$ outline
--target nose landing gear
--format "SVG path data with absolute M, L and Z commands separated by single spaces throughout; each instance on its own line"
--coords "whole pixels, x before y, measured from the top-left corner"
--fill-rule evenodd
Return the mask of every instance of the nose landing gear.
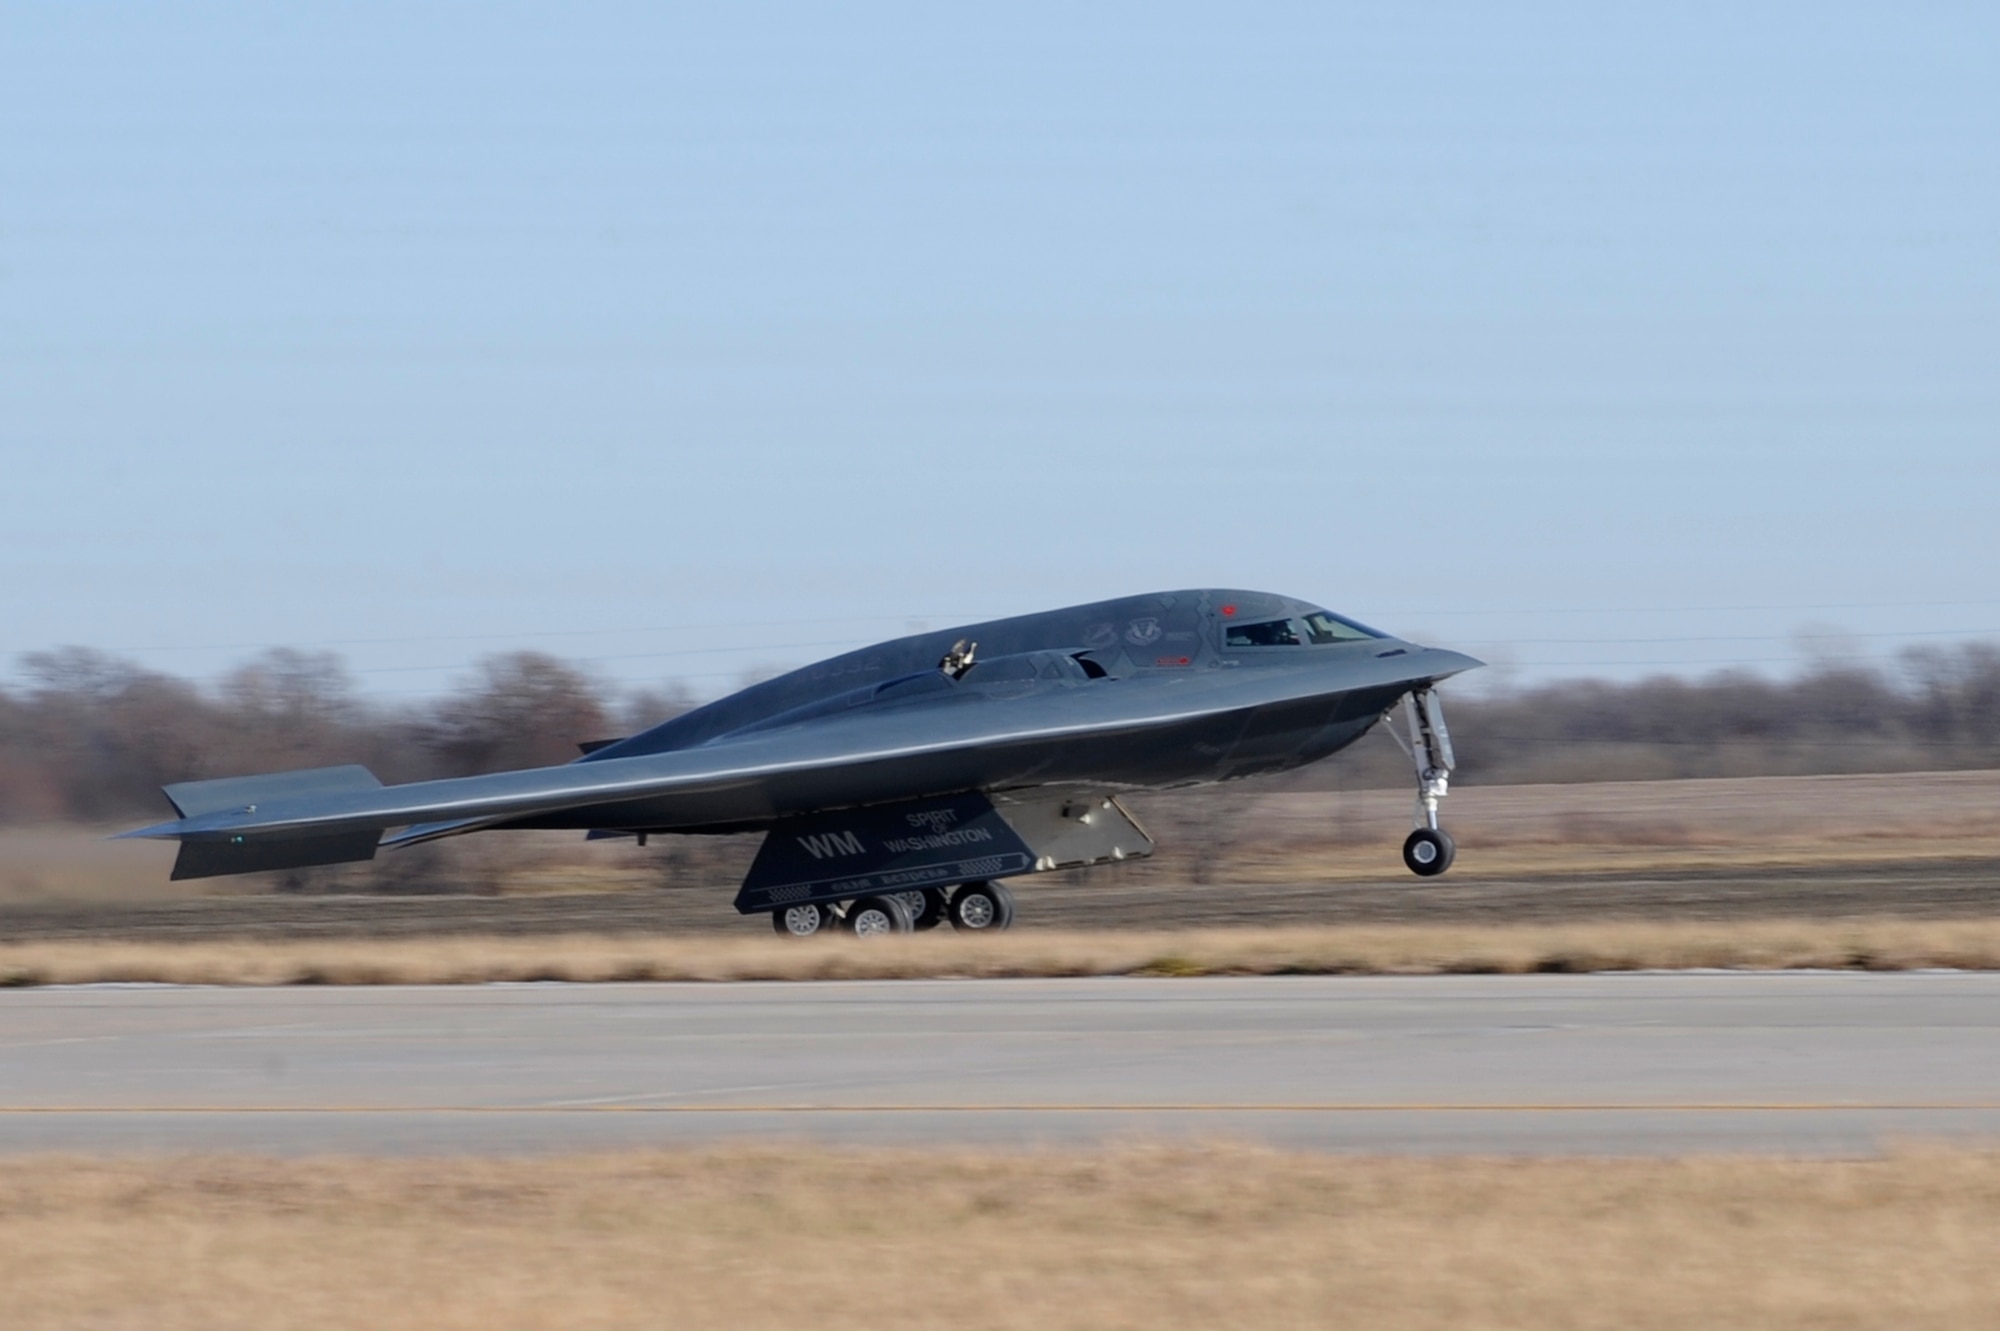
M 1403 861 L 1414 874 L 1428 877 L 1444 873 L 1455 859 L 1455 842 L 1439 825 L 1438 804 L 1446 795 L 1455 757 L 1443 715 L 1441 701 L 1429 687 L 1416 689 L 1403 700 L 1410 740 L 1405 747 L 1416 768 L 1418 787 L 1415 827 L 1403 844 Z

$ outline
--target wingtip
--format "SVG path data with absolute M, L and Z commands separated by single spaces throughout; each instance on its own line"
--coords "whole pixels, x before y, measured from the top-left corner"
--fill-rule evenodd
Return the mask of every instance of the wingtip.
M 181 834 L 185 822 L 177 821 L 161 823 L 113 834 L 106 839 L 113 840 L 136 839 L 177 839 Z

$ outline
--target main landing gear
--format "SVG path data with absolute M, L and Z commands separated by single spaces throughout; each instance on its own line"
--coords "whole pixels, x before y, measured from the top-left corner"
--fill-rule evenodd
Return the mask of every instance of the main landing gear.
M 1430 688 L 1419 688 L 1403 699 L 1410 739 L 1405 748 L 1416 768 L 1418 786 L 1415 828 L 1405 840 L 1402 851 L 1404 863 L 1416 875 L 1428 877 L 1445 873 L 1455 858 L 1455 841 L 1439 826 L 1438 803 L 1446 796 L 1455 758 L 1439 699 Z
M 974 933 L 1003 931 L 1011 926 L 1015 910 L 1011 892 L 1000 882 L 974 881 L 949 890 L 934 888 L 868 896 L 846 903 L 805 904 L 782 908 L 772 913 L 773 928 L 779 936 L 804 939 L 839 929 L 863 940 L 932 930 L 948 920 L 955 930 Z

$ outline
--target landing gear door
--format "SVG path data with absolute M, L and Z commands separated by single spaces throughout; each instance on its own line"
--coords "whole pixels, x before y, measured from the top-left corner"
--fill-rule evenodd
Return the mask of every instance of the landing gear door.
M 1046 789 L 992 797 L 969 793 L 786 819 L 771 828 L 734 903 L 740 914 L 755 914 L 794 906 L 1006 878 L 1035 872 L 1117 861 L 1151 854 L 1155 844 L 1114 798 Z
M 1155 843 L 1114 797 L 1078 792 L 1063 793 L 1041 790 L 993 797 L 1000 813 L 1035 853 L 1034 871 L 1086 866 L 1149 856 Z

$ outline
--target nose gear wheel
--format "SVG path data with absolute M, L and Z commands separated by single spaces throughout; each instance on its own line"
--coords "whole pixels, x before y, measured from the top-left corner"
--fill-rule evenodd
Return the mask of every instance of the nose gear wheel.
M 1404 842 L 1402 852 L 1404 863 L 1415 874 L 1426 877 L 1442 874 L 1450 867 L 1455 855 L 1455 842 L 1446 832 L 1430 828 L 1418 828 L 1410 833 Z

